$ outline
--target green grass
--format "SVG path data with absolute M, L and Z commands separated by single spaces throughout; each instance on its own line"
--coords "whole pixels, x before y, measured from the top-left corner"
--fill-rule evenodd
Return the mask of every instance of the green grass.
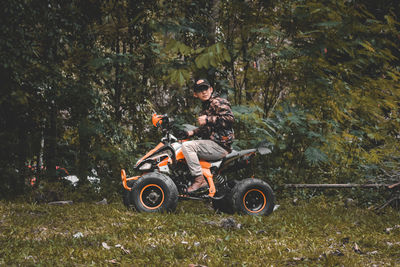
M 400 212 L 389 208 L 378 214 L 371 210 L 354 207 L 347 208 L 340 202 L 334 203 L 322 196 L 308 201 L 301 201 L 295 205 L 288 201 L 281 201 L 280 206 L 273 214 L 267 217 L 259 217 L 219 214 L 215 213 L 207 202 L 188 201 L 179 203 L 177 211 L 172 214 L 144 214 L 126 210 L 121 203 L 112 203 L 108 205 L 84 204 L 80 203 L 64 206 L 40 205 L 0 202 L 0 265 L 71 266 L 103 266 L 112 265 L 135 266 L 147 265 L 152 266 L 186 266 L 193 264 L 212 266 L 330 266 L 338 265 L 351 266 L 400 266 Z M 232 219 L 236 222 L 230 228 L 222 222 Z M 82 237 L 73 237 L 78 233 L 82 233 Z

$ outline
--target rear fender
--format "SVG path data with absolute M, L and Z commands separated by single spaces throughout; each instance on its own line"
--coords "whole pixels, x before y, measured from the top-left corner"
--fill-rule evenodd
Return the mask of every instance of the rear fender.
M 227 172 L 229 172 L 237 170 L 244 168 L 249 164 L 252 157 L 254 157 L 257 151 L 256 149 L 248 149 L 250 150 L 245 150 L 236 152 L 232 155 L 228 155 L 228 157 L 224 158 L 222 162 L 221 166 L 219 170 L 220 173 Z

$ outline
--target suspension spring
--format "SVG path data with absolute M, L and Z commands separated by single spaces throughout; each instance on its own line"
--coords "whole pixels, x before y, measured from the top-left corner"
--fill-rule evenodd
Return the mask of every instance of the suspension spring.
M 221 184 L 225 182 L 225 178 L 223 176 L 219 175 L 218 175 L 214 177 L 214 183 L 217 184 Z

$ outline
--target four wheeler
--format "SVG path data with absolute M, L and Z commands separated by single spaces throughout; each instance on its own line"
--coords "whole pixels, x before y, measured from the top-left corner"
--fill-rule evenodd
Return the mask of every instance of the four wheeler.
M 183 131 L 174 133 L 172 121 L 167 115 L 160 115 L 154 114 L 152 118 L 153 126 L 161 128 L 164 136 L 159 144 L 136 162 L 135 169 L 140 175 L 128 178 L 124 169 L 121 170 L 122 183 L 125 189 L 123 199 L 124 204 L 128 207 L 140 212 L 171 212 L 175 210 L 179 199 L 210 199 L 215 210 L 228 213 L 237 213 L 252 215 L 269 215 L 274 209 L 274 195 L 270 186 L 264 180 L 249 178 L 240 180 L 237 176 L 237 170 L 246 167 L 257 152 L 263 155 L 271 152 L 268 148 L 261 146 L 257 148 L 239 151 L 233 151 L 221 160 L 213 161 L 200 160 L 204 176 L 210 187 L 204 190 L 188 193 L 187 189 L 194 180 L 191 176 L 182 151 L 182 143 L 189 140 L 180 140 L 179 135 L 184 136 Z M 182 126 L 188 131 L 195 127 L 187 124 Z

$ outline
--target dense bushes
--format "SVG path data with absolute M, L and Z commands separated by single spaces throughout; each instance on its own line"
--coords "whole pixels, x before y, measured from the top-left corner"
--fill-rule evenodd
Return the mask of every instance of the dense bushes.
M 199 1 L 71 1 L 62 4 L 52 1 L 27 1 L 16 4 L 12 1 L 2 1 L 0 52 L 0 72 L 2 84 L 0 132 L 1 198 L 25 193 L 27 175 L 24 168 L 29 163 L 47 167 L 41 178 L 50 182 L 56 179 L 56 166 L 61 166 L 81 178 L 78 186 L 84 196 L 88 184 L 87 177 L 95 171 L 101 182 L 104 196 L 119 191 L 119 171 L 121 167 L 130 169 L 138 157 L 146 151 L 158 133 L 149 124 L 151 113 L 169 113 L 191 123 L 199 108 L 192 98 L 191 88 L 194 78 L 206 77 L 215 84 L 215 90 L 231 100 L 236 117 L 236 148 L 246 148 L 266 140 L 273 152 L 256 167 L 257 174 L 279 185 L 288 182 L 362 182 L 381 179 L 383 174 L 396 172 L 399 168 L 399 55 L 398 46 L 400 6 L 396 1 L 340 1 L 323 3 L 319 1 Z

